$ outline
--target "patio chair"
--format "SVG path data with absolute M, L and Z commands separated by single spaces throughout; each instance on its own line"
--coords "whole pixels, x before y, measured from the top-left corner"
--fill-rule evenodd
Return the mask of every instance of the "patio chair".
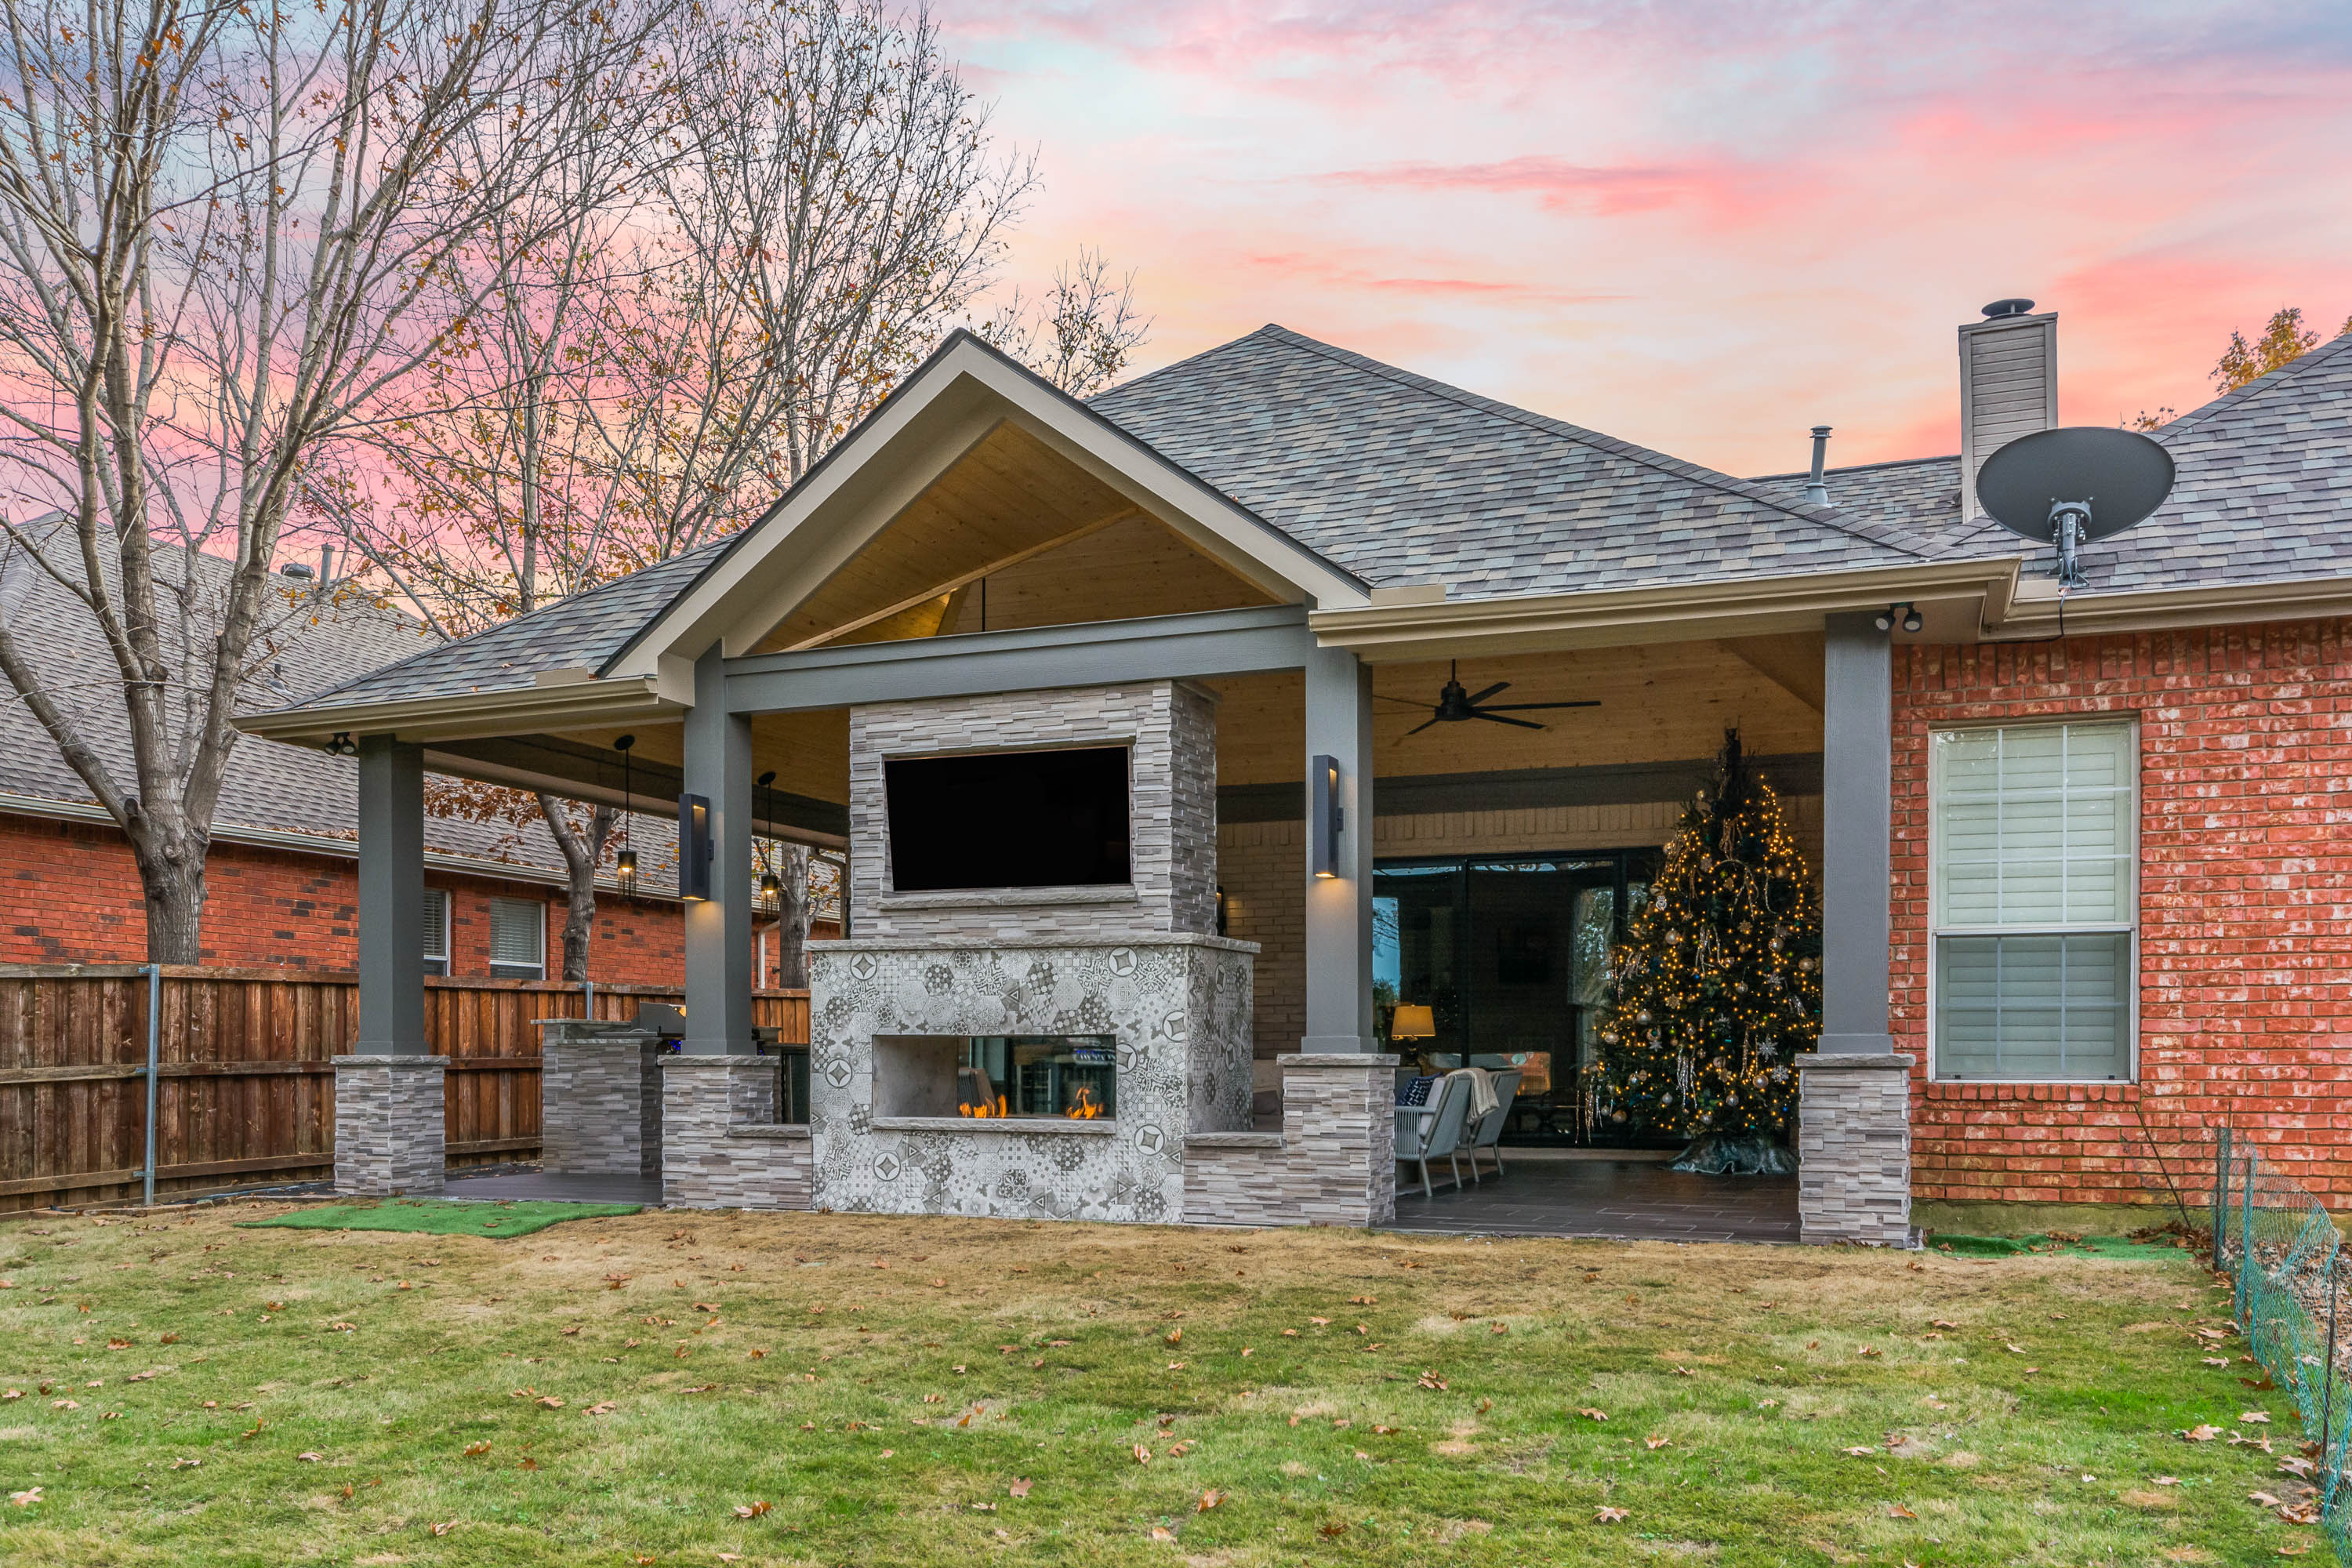
M 1427 1162 L 1437 1156 L 1446 1156 L 1453 1168 L 1454 1187 L 1460 1187 L 1461 1176 L 1458 1155 L 1467 1121 L 1470 1089 L 1467 1079 L 1450 1076 L 1439 1081 L 1428 1105 L 1395 1107 L 1395 1154 L 1400 1162 L 1418 1164 L 1425 1196 L 1434 1197 Z
M 1521 1069 L 1507 1068 L 1494 1072 L 1493 1087 L 1496 1099 L 1496 1106 L 1466 1132 L 1462 1142 L 1470 1164 L 1474 1184 L 1480 1182 L 1478 1154 L 1483 1148 L 1494 1158 L 1498 1177 L 1505 1173 L 1499 1152 L 1499 1137 L 1510 1115 L 1516 1092 L 1522 1077 Z

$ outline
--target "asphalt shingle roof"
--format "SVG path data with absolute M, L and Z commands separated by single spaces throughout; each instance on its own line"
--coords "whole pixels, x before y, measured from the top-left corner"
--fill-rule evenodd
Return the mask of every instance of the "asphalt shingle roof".
M 1378 586 L 1444 582 L 1454 599 L 1576 591 L 1906 563 L 1923 554 L 1902 532 L 1856 510 L 1820 510 L 1743 480 L 1386 365 L 1274 325 L 1095 397 L 1094 410 L 1310 547 Z

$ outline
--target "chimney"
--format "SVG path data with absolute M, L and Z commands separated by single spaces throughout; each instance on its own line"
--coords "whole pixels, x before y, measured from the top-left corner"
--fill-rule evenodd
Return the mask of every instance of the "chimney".
M 1811 428 L 1812 446 L 1810 476 L 1805 493 L 1805 500 L 1808 504 L 1825 507 L 1831 504 L 1824 479 L 1826 448 L 1832 426 L 1818 426 Z
M 1962 410 L 1961 481 L 1963 519 L 1979 515 L 1975 480 L 1985 460 L 2000 447 L 2022 436 L 2056 426 L 2058 420 L 2055 353 L 2055 312 L 2033 314 L 2031 300 L 2007 299 L 1982 307 L 1983 320 L 1958 328 Z

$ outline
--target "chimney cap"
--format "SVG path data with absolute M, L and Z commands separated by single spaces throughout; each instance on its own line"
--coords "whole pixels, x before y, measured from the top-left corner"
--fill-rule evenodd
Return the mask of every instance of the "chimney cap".
M 2034 302 L 2032 299 L 2009 298 L 1993 301 L 1981 308 L 1981 314 L 1988 319 L 1999 319 L 2023 315 L 2032 311 Z
M 284 563 L 280 568 L 280 574 L 288 578 L 299 580 L 310 580 L 314 576 L 313 569 L 306 563 L 296 562 Z

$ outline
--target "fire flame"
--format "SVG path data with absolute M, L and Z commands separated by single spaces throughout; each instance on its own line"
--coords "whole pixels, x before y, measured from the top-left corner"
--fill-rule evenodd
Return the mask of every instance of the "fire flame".
M 1006 1098 L 1000 1095 L 992 1104 L 986 1100 L 976 1103 L 959 1103 L 959 1115 L 971 1118 L 1003 1118 L 1010 1115 Z
M 1102 1108 L 1089 1087 L 1081 1086 L 1077 1090 L 1074 1102 L 1066 1114 L 1068 1119 L 1078 1120 L 1091 1120 L 1102 1115 Z

